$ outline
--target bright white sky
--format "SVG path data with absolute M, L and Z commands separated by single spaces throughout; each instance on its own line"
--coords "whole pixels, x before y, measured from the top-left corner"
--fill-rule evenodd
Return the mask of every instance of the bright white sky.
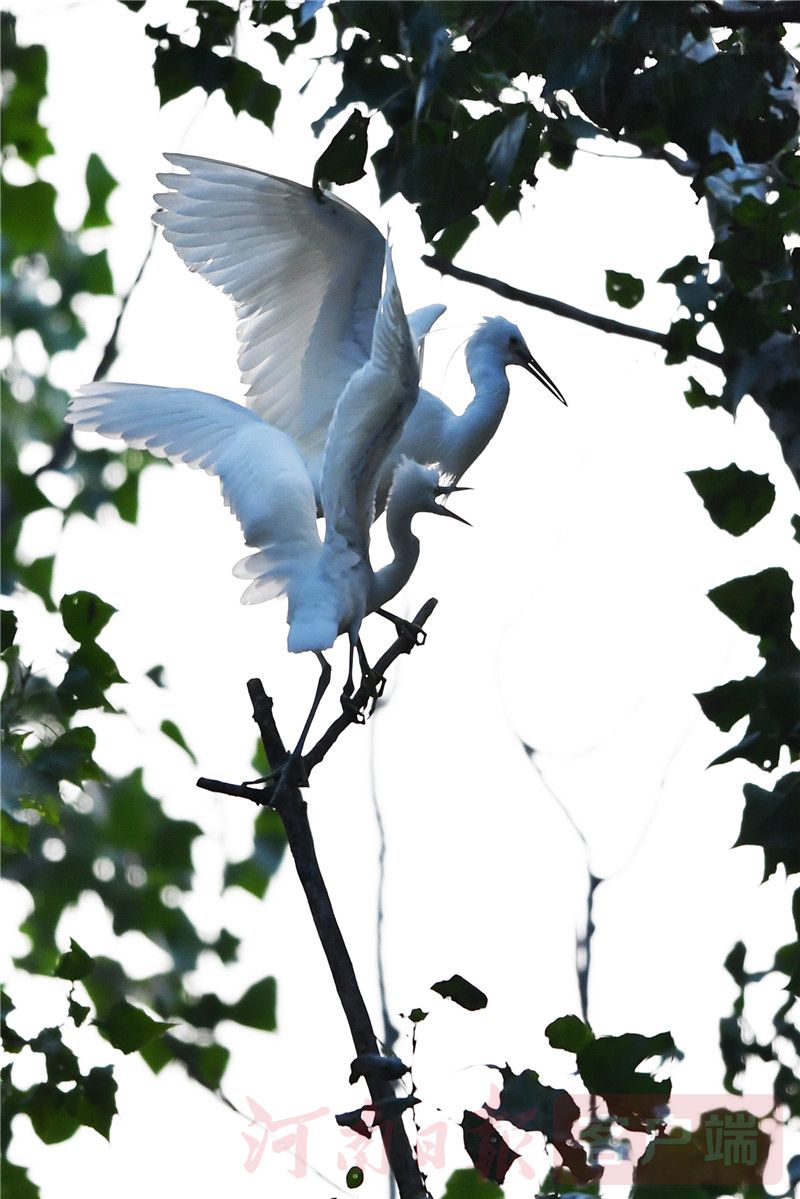
M 422 561 L 398 606 L 410 614 L 431 594 L 439 598 L 427 645 L 394 671 L 388 704 L 366 731 L 353 729 L 313 778 L 311 816 L 323 869 L 376 1021 L 375 912 L 378 844 L 370 790 L 369 746 L 388 840 L 385 945 L 390 1012 L 429 1008 L 414 1061 L 422 1128 L 447 1119 L 444 1160 L 429 1170 L 435 1194 L 452 1169 L 467 1165 L 456 1121 L 490 1096 L 486 1061 L 535 1068 L 550 1085 L 570 1086 L 570 1058 L 547 1047 L 542 1030 L 555 1017 L 578 1009 L 573 943 L 587 884 L 582 845 L 519 746 L 517 733 L 539 748 L 542 775 L 588 839 L 593 871 L 614 876 L 597 894 L 590 1016 L 597 1034 L 670 1030 L 687 1057 L 673 1072 L 675 1094 L 721 1094 L 717 1027 L 735 995 L 721 964 L 737 938 L 748 943 L 752 968 L 765 968 L 791 933 L 785 884 L 775 878 L 761 888 L 762 853 L 730 848 L 739 830 L 742 782 L 760 779 L 752 766 L 705 767 L 730 742 L 705 721 L 691 694 L 757 669 L 756 647 L 704 598 L 720 582 L 776 564 L 797 568 L 788 525 L 797 494 L 761 412 L 745 400 L 735 423 L 721 411 L 691 411 L 681 396 L 689 370 L 714 390 L 720 379 L 703 363 L 665 369 L 661 351 L 585 328 L 443 279 L 423 267 L 416 218 L 401 199 L 382 212 L 369 176 L 345 196 L 391 232 L 406 307 L 442 299 L 450 308 L 426 353 L 426 384 L 458 408 L 471 398 L 459 345 L 482 315 L 500 312 L 519 323 L 535 353 L 569 399 L 567 410 L 519 371 L 503 426 L 466 481 L 476 489 L 455 504 L 475 529 L 421 518 Z M 93 590 L 120 609 L 101 639 L 131 684 L 120 696 L 134 723 L 90 713 L 102 765 L 121 774 L 138 765 L 170 814 L 196 819 L 209 833 L 196 855 L 198 891 L 185 905 L 209 937 L 224 925 L 244 938 L 240 962 L 231 968 L 205 961 L 193 983 L 232 999 L 265 973 L 278 977 L 280 1033 L 271 1037 L 226 1025 L 220 1034 L 233 1053 L 224 1089 L 242 1110 L 250 1096 L 277 1120 L 357 1107 L 366 1095 L 346 1082 L 351 1045 L 290 863 L 284 865 L 263 906 L 241 892 L 218 896 L 223 857 L 246 855 L 253 813 L 238 802 L 196 791 L 195 776 L 246 778 L 255 741 L 244 680 L 262 676 L 288 742 L 295 736 L 314 690 L 316 663 L 287 654 L 281 603 L 243 608 L 230 568 L 244 553 L 239 531 L 207 475 L 158 467 L 144 474 L 140 525 L 74 520 L 60 538 L 55 591 Z M 112 3 L 33 3 L 17 4 L 19 39 L 48 45 L 50 98 L 42 112 L 58 154 L 41 171 L 59 187 L 61 219 L 77 224 L 84 210 L 83 174 L 88 153 L 97 150 L 120 184 L 110 203 L 114 230 L 93 236 L 109 248 L 117 288 L 126 291 L 146 251 L 161 153 L 181 149 L 308 181 L 320 148 L 307 129 L 334 95 L 335 74 L 324 66 L 302 99 L 295 94 L 312 70 L 303 58 L 286 70 L 251 37 L 240 47 L 287 95 L 273 133 L 196 91 L 159 111 L 141 19 Z M 342 1135 L 328 1116 L 310 1124 L 308 1161 L 332 1181 L 292 1176 L 293 1153 L 266 1151 L 256 1171 L 245 1171 L 244 1122 L 172 1067 L 156 1080 L 139 1060 L 125 1060 L 89 1029 L 67 1038 L 87 1065 L 118 1062 L 119 1112 L 109 1146 L 90 1130 L 44 1152 L 25 1119 L 17 1121 L 14 1159 L 29 1164 L 45 1199 L 56 1199 L 79 1169 L 83 1199 L 173 1192 L 322 1199 L 343 1188 Z M 498 228 L 487 222 L 458 259 L 463 265 L 587 308 L 623 316 L 604 299 L 604 269 L 631 271 L 648 285 L 633 322 L 664 329 L 673 317 L 672 289 L 655 283 L 662 270 L 688 253 L 707 254 L 710 238 L 704 208 L 667 166 L 579 154 L 569 173 L 541 167 L 534 203 Z M 187 270 L 161 238 L 126 317 L 114 379 L 191 387 L 240 398 L 232 306 Z M 773 513 L 740 541 L 714 528 L 684 471 L 733 462 L 770 475 L 779 492 Z M 142 975 L 166 963 L 137 933 L 115 940 L 99 903 L 88 898 L 60 929 L 93 953 L 115 952 Z M 65 1018 L 64 985 L 7 971 L 22 1033 Z M 91 378 L 116 313 L 111 302 L 93 301 L 85 309 L 92 336 L 80 352 L 53 364 L 58 382 L 70 389 Z M 19 602 L 35 667 L 57 669 L 58 625 L 36 603 Z M 469 1015 L 431 995 L 429 985 L 458 971 L 489 993 L 489 1009 Z M 156 733 L 164 717 L 177 721 L 199 758 L 198 768 Z M 53 524 L 33 518 L 26 535 L 31 556 L 53 551 Z M 763 1038 L 778 990 L 769 983 L 751 1018 Z M 182 4 L 149 0 L 144 15 L 155 25 L 182 11 Z M 389 641 L 387 626 L 375 619 L 364 630 L 373 655 Z M 163 662 L 169 689 L 159 692 L 141 676 Z M 515 1166 L 506 1184 L 511 1198 L 531 1190 Z M 749 1094 L 768 1091 L 769 1074 L 752 1072 Z M 385 1195 L 386 1180 L 374 1175 L 360 1194 Z M 21 897 L 5 883 L 7 909 L 24 913 Z M 37 1078 L 23 1058 L 20 1083 Z M 343 678 L 344 646 L 333 660 Z

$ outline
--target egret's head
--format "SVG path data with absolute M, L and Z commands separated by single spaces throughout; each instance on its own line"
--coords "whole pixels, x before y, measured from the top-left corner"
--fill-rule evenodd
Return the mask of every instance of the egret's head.
M 497 316 L 486 318 L 470 340 L 471 346 L 479 352 L 483 346 L 487 352 L 497 355 L 503 367 L 518 365 L 533 375 L 561 402 L 566 405 L 566 401 L 560 390 L 534 358 L 519 328 L 505 318 Z
M 438 471 L 435 467 L 425 466 L 411 459 L 403 457 L 395 470 L 387 504 L 387 519 L 391 518 L 392 513 L 399 517 L 402 513 L 408 519 L 417 513 L 426 512 L 450 517 L 466 524 L 470 523 L 450 509 L 444 507 L 437 501 L 456 492 L 470 489 L 451 485 L 442 485 Z

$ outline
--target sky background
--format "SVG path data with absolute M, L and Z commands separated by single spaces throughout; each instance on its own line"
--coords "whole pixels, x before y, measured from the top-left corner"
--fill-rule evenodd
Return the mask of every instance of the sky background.
M 573 951 L 586 893 L 586 858 L 573 821 L 586 837 L 592 871 L 609 879 L 598 890 L 589 1019 L 598 1034 L 671 1032 L 686 1058 L 672 1070 L 675 1094 L 722 1094 L 717 1021 L 730 1011 L 735 989 L 721 965 L 736 939 L 747 942 L 752 969 L 766 968 L 792 931 L 784 881 L 761 885 L 762 852 L 730 848 L 739 830 L 742 782 L 762 780 L 755 766 L 705 767 L 731 741 L 704 719 L 692 695 L 758 667 L 755 644 L 706 600 L 711 586 L 771 566 L 798 567 L 789 525 L 797 494 L 762 412 L 745 399 L 734 422 L 723 411 L 690 410 L 682 397 L 687 373 L 717 391 L 719 374 L 702 362 L 666 368 L 658 348 L 600 333 L 438 276 L 420 263 L 423 245 L 413 210 L 399 197 L 382 210 L 370 174 L 343 196 L 392 234 L 399 283 L 407 309 L 442 300 L 449 309 L 426 348 L 424 383 L 459 410 L 472 398 L 460 346 L 482 315 L 501 313 L 520 325 L 535 355 L 568 398 L 566 410 L 522 371 L 511 374 L 511 402 L 497 435 L 464 481 L 475 489 L 452 502 L 474 529 L 421 517 L 422 561 L 395 608 L 411 615 L 430 594 L 439 598 L 426 645 L 393 669 L 385 703 L 366 729 L 352 729 L 315 774 L 309 810 L 324 873 L 371 1010 L 379 1023 L 375 944 L 378 839 L 372 793 L 380 803 L 387 839 L 384 945 L 389 1008 L 395 1019 L 418 1005 L 429 1011 L 413 1058 L 422 1127 L 442 1124 L 446 1148 L 429 1181 L 437 1194 L 451 1170 L 468 1164 L 456 1125 L 464 1108 L 481 1106 L 497 1078 L 482 1062 L 535 1068 L 549 1085 L 570 1087 L 570 1056 L 549 1048 L 542 1031 L 553 1018 L 579 1009 Z M 23 536 L 31 559 L 58 548 L 54 593 L 92 590 L 120 609 L 100 639 L 130 683 L 120 695 L 134 722 L 89 712 L 101 765 L 118 774 L 144 764 L 146 782 L 172 816 L 193 818 L 209 833 L 196 852 L 197 888 L 186 908 L 209 938 L 224 925 L 244 938 L 239 963 L 223 969 L 210 954 L 192 982 L 231 1000 L 267 972 L 277 976 L 279 1034 L 268 1036 L 227 1024 L 220 1035 L 233 1052 L 223 1088 L 241 1110 L 253 1099 L 278 1120 L 357 1107 L 366 1096 L 346 1083 L 351 1044 L 290 862 L 285 862 L 262 904 L 240 891 L 219 895 L 224 859 L 248 854 L 254 812 L 238 801 L 195 790 L 195 777 L 246 778 L 255 740 L 244 681 L 257 674 L 274 697 L 283 738 L 294 741 L 313 693 L 318 669 L 312 657 L 288 655 L 283 602 L 243 608 L 231 567 L 245 553 L 239 531 L 208 475 L 156 465 L 142 476 L 140 523 L 75 518 L 60 535 L 50 513 L 30 517 Z M 335 72 L 323 64 L 303 97 L 296 94 L 313 70 L 305 49 L 284 69 L 247 29 L 238 50 L 285 90 L 273 133 L 196 90 L 160 111 L 141 20 L 114 3 L 16 3 L 19 42 L 43 41 L 49 53 L 49 97 L 41 116 L 58 151 L 40 171 L 59 188 L 59 217 L 68 228 L 83 217 L 85 159 L 95 150 L 120 183 L 108 204 L 114 228 L 87 235 L 86 245 L 107 245 L 117 289 L 127 291 L 147 250 L 162 152 L 180 149 L 307 181 L 321 148 L 308 129 L 336 92 Z M 706 257 L 711 238 L 703 204 L 665 164 L 621 161 L 624 148 L 594 143 L 566 173 L 542 164 L 524 212 L 497 227 L 485 220 L 459 257 L 459 264 L 585 308 L 626 318 L 604 298 L 607 267 L 644 278 L 647 294 L 630 321 L 662 330 L 674 319 L 673 290 L 655 280 L 686 253 Z M 23 1117 L 11 1157 L 28 1165 L 45 1199 L 63 1194 L 65 1173 L 80 1171 L 83 1199 L 191 1187 L 203 1194 L 321 1199 L 343 1190 L 343 1169 L 357 1160 L 329 1115 L 310 1123 L 307 1163 L 327 1177 L 293 1177 L 294 1154 L 267 1149 L 256 1170 L 246 1171 L 245 1122 L 171 1066 L 157 1078 L 87 1030 L 66 1038 L 87 1066 L 115 1061 L 120 1087 L 110 1146 L 88 1129 L 45 1151 Z M 196 388 L 240 399 L 233 308 L 222 294 L 190 274 L 161 236 L 126 315 L 112 379 Z M 731 462 L 770 476 L 778 491 L 773 513 L 740 540 L 713 526 L 684 472 Z M 63 949 L 74 935 L 90 953 L 117 952 L 135 974 L 164 966 L 160 952 L 136 932 L 114 939 L 106 913 L 93 895 L 61 921 Z M 63 1019 L 65 984 L 17 973 L 6 964 L 26 943 L 15 933 L 3 958 L 23 1033 Z M 117 312 L 114 301 L 92 299 L 85 306 L 91 336 L 76 353 L 53 360 L 53 381 L 71 390 L 91 378 Z M 16 597 L 35 668 L 57 672 L 58 623 L 32 598 Z M 458 971 L 489 994 L 487 1011 L 469 1014 L 429 993 L 430 984 Z M 753 997 L 752 1025 L 766 1037 L 778 987 L 767 981 Z M 176 720 L 199 759 L 197 767 L 157 732 L 163 718 Z M 385 622 L 372 618 L 363 631 L 372 658 L 392 639 Z M 182 12 L 182 5 L 148 1 L 144 17 L 156 25 Z M 1 894 L 11 917 L 25 914 L 25 895 L 6 882 Z M 532 1186 L 514 1167 L 505 1188 L 512 1199 Z M 769 1091 L 770 1073 L 751 1070 L 748 1093 Z M 165 665 L 165 691 L 142 677 L 157 662 Z M 346 645 L 334 652 L 335 683 L 345 677 Z M 375 1175 L 360 1194 L 385 1195 L 386 1179 Z M 29 1062 L 19 1061 L 20 1086 L 37 1079 Z M 380 121 L 372 121 L 370 151 L 382 144 Z M 535 771 L 518 738 L 539 750 Z M 540 1172 L 545 1158 L 531 1146 L 527 1157 Z M 325 711 L 335 713 L 339 686 L 332 686 Z M 29 470 L 47 456 L 32 446 Z

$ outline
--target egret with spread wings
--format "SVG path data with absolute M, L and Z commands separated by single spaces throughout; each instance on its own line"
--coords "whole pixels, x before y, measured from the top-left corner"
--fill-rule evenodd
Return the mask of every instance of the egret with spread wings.
M 223 290 L 233 299 L 238 319 L 239 363 L 250 408 L 292 437 L 305 460 L 319 503 L 326 439 L 338 396 L 367 348 L 378 304 L 385 238 L 369 220 L 341 199 L 327 195 L 320 197 L 303 185 L 239 166 L 183 154 L 167 154 L 168 161 L 181 170 L 157 176 L 168 190 L 154 196 L 161 209 L 153 217 L 186 265 Z M 379 507 L 385 499 L 393 471 L 400 454 L 434 465 L 456 482 L 495 435 L 510 395 L 506 369 L 517 364 L 530 372 L 564 404 L 564 396 L 534 358 L 517 327 L 500 317 L 487 319 L 467 342 L 466 362 L 476 395 L 461 416 L 432 394 L 421 389 L 394 453 L 388 453 L 378 480 Z M 407 317 L 415 338 L 419 343 L 445 309 L 433 304 Z
M 374 319 L 369 352 L 352 348 L 351 371 L 336 402 L 321 465 L 320 488 L 325 524 L 324 539 L 318 534 L 314 485 L 294 439 L 251 409 L 203 392 L 114 383 L 90 383 L 72 400 L 66 419 L 75 427 L 121 438 L 129 445 L 218 475 L 225 501 L 239 520 L 247 543 L 257 551 L 237 565 L 234 573 L 251 580 L 242 601 L 257 602 L 283 593 L 288 597 L 289 651 L 315 653 L 322 667 L 316 695 L 294 756 L 299 753 L 331 674 L 323 653 L 344 632 L 350 639 L 350 669 L 344 694 L 352 693 L 353 654 L 364 615 L 388 602 L 407 581 L 417 561 L 419 544 L 409 528 L 416 510 L 455 515 L 435 504 L 436 496 L 453 488 L 440 488 L 437 474 L 413 464 L 401 464 L 387 513 L 396 561 L 376 573 L 369 563 L 369 533 L 374 513 L 376 486 L 386 456 L 392 452 L 417 394 L 419 374 L 417 351 L 405 315 L 387 249 L 385 289 Z

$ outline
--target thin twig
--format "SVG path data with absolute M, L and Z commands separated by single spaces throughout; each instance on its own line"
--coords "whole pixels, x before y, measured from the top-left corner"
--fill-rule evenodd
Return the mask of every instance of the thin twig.
M 383 1047 L 386 1054 L 392 1054 L 400 1032 L 393 1023 L 389 1013 L 386 984 L 383 940 L 386 843 L 385 827 L 378 797 L 375 755 L 376 708 L 371 724 L 369 743 L 369 765 L 371 798 L 379 838 L 377 902 L 376 907 L 376 948 L 379 994 L 383 1026 Z M 378 707 L 383 707 L 382 700 Z
M 96 382 L 103 379 L 119 354 L 118 339 L 121 325 L 131 299 L 142 278 L 145 269 L 153 252 L 157 228 L 153 226 L 149 246 L 136 275 L 130 287 L 121 299 L 120 306 L 111 334 L 104 347 L 92 380 Z M 33 479 L 50 470 L 59 470 L 67 458 L 73 445 L 73 430 L 71 425 L 64 424 L 54 444 L 49 459 L 33 472 Z
M 521 289 L 497 279 L 459 267 L 437 254 L 423 255 L 423 262 L 441 273 L 465 282 L 486 288 L 507 299 L 525 304 L 612 334 L 624 336 L 657 345 L 666 350 L 672 348 L 669 334 L 632 325 L 580 309 L 567 303 Z M 722 353 L 697 345 L 688 353 L 693 357 L 722 368 L 726 359 Z
M 595 875 L 591 868 L 589 843 L 585 834 L 562 799 L 548 781 L 536 760 L 536 749 L 517 734 L 530 763 L 540 779 L 541 784 L 562 812 L 581 843 L 587 875 L 587 894 L 584 918 L 583 930 L 576 933 L 576 951 L 575 962 L 576 976 L 581 1008 L 581 1016 L 585 1024 L 590 1025 L 589 1014 L 589 988 L 593 937 L 595 930 L 593 915 L 594 896 L 598 887 L 605 879 Z

